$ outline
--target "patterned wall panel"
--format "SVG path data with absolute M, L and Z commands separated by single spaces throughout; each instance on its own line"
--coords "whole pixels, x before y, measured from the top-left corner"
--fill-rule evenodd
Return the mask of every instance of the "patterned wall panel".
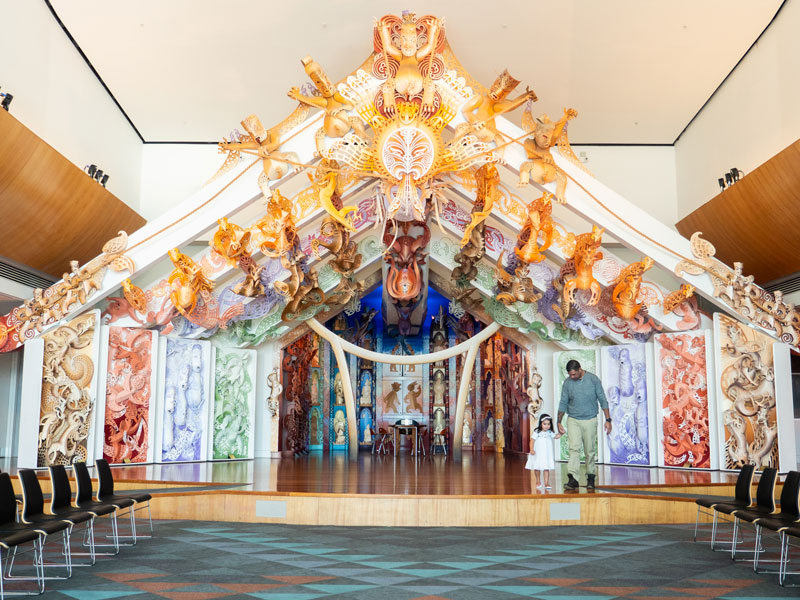
M 160 354 L 159 363 L 162 370 L 158 414 L 160 418 L 158 444 L 156 454 L 158 462 L 173 462 L 205 460 L 208 454 L 209 434 L 209 414 L 212 395 L 212 348 L 210 342 L 175 338 L 161 338 L 160 343 Z
M 228 348 L 215 348 L 214 402 L 211 417 L 212 446 L 209 459 L 233 459 L 250 458 L 254 457 L 255 391 L 257 354 L 255 350 L 248 350 Z
M 602 372 L 600 376 L 606 395 L 613 424 L 612 433 L 605 438 L 605 462 L 621 464 L 651 465 L 649 408 L 651 395 L 648 383 L 646 344 L 627 344 L 600 348 Z
M 143 329 L 112 326 L 106 328 L 107 367 L 101 388 L 105 391 L 104 408 L 100 424 L 103 432 L 101 452 L 104 459 L 111 463 L 131 463 L 152 462 L 154 435 L 152 413 L 156 391 L 156 364 L 158 344 L 158 332 Z
M 660 448 L 658 466 L 675 467 L 712 468 L 713 413 L 710 409 L 709 376 L 707 356 L 707 335 L 703 330 L 694 332 L 662 334 L 655 336 L 655 374 L 658 423 L 657 427 Z
M 716 375 L 719 402 L 721 455 L 720 469 L 737 469 L 746 464 L 755 464 L 757 471 L 767 467 L 779 468 L 776 400 L 774 378 L 773 349 L 774 339 L 721 313 L 714 313 Z
M 44 356 L 42 368 L 42 382 L 38 432 L 37 467 L 43 467 L 56 464 L 64 465 L 82 461 L 92 462 L 93 458 L 94 416 L 96 389 L 99 311 L 90 311 L 43 335 L 44 345 Z
M 577 360 L 585 371 L 594 373 L 599 376 L 597 369 L 597 350 L 581 349 L 579 350 L 572 350 L 554 353 L 553 357 L 554 373 L 554 402 L 551 415 L 555 420 L 557 414 L 558 406 L 560 401 L 562 385 L 567 376 L 565 368 L 567 363 L 573 359 Z M 560 453 L 556 452 L 556 459 L 566 461 L 569 456 L 568 435 L 565 433 L 560 439 Z M 598 444 L 598 458 L 603 456 L 603 448 Z M 581 460 L 586 459 L 582 450 L 581 455 Z M 566 430 L 566 417 L 563 422 Z

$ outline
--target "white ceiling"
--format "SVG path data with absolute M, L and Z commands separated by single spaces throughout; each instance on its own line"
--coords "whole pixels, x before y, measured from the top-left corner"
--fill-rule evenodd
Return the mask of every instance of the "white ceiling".
M 285 91 L 308 81 L 299 59 L 311 53 L 335 80 L 355 69 L 371 53 L 373 18 L 407 9 L 445 18 L 448 38 L 462 65 L 487 86 L 504 67 L 538 93 L 537 111 L 557 115 L 568 105 L 581 113 L 569 128 L 572 143 L 671 144 L 768 24 L 781 4 L 781 0 L 486 0 L 442 0 L 435 3 L 416 0 L 295 0 L 287 3 L 270 0 L 144 0 L 121 2 L 102 0 L 51 0 L 53 8 L 146 141 L 214 141 L 231 131 L 246 114 L 258 113 L 266 125 L 278 122 L 294 108 Z

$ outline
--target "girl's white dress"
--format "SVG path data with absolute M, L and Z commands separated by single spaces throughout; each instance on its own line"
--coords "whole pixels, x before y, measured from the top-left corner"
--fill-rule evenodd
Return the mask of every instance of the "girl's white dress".
M 534 449 L 535 454 L 528 456 L 525 468 L 531 470 L 551 470 L 555 468 L 554 449 L 555 432 L 551 430 L 532 433 L 532 438 L 534 441 Z

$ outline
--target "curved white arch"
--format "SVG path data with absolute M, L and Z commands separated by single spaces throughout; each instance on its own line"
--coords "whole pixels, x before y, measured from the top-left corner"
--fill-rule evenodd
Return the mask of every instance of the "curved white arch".
M 468 340 L 444 350 L 431 353 L 407 356 L 379 353 L 359 347 L 345 340 L 318 322 L 314 317 L 305 321 L 311 329 L 331 344 L 342 379 L 348 427 L 349 445 L 349 457 L 355 461 L 358 452 L 355 401 L 346 358 L 344 354 L 345 351 L 364 359 L 387 364 L 426 364 L 446 359 L 467 352 L 467 358 L 464 365 L 458 392 L 452 447 L 454 460 L 460 460 L 461 456 L 462 433 L 465 407 L 471 378 L 478 349 L 481 343 L 490 337 L 500 329 L 500 325 L 494 322 Z

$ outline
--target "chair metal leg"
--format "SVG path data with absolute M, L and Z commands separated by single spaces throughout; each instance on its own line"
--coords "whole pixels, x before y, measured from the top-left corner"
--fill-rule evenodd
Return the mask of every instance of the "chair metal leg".
M 44 592 L 45 586 L 39 548 L 40 544 L 41 538 L 36 538 L 33 542 L 33 560 L 32 564 L 36 573 L 35 577 L 11 575 L 17 548 L 8 551 L 5 558 L 5 565 L 3 565 L 2 556 L 2 550 L 0 550 L 0 598 L 8 597 L 40 595 Z M 10 580 L 37 581 L 37 586 L 36 591 L 6 591 L 4 587 L 4 582 Z

